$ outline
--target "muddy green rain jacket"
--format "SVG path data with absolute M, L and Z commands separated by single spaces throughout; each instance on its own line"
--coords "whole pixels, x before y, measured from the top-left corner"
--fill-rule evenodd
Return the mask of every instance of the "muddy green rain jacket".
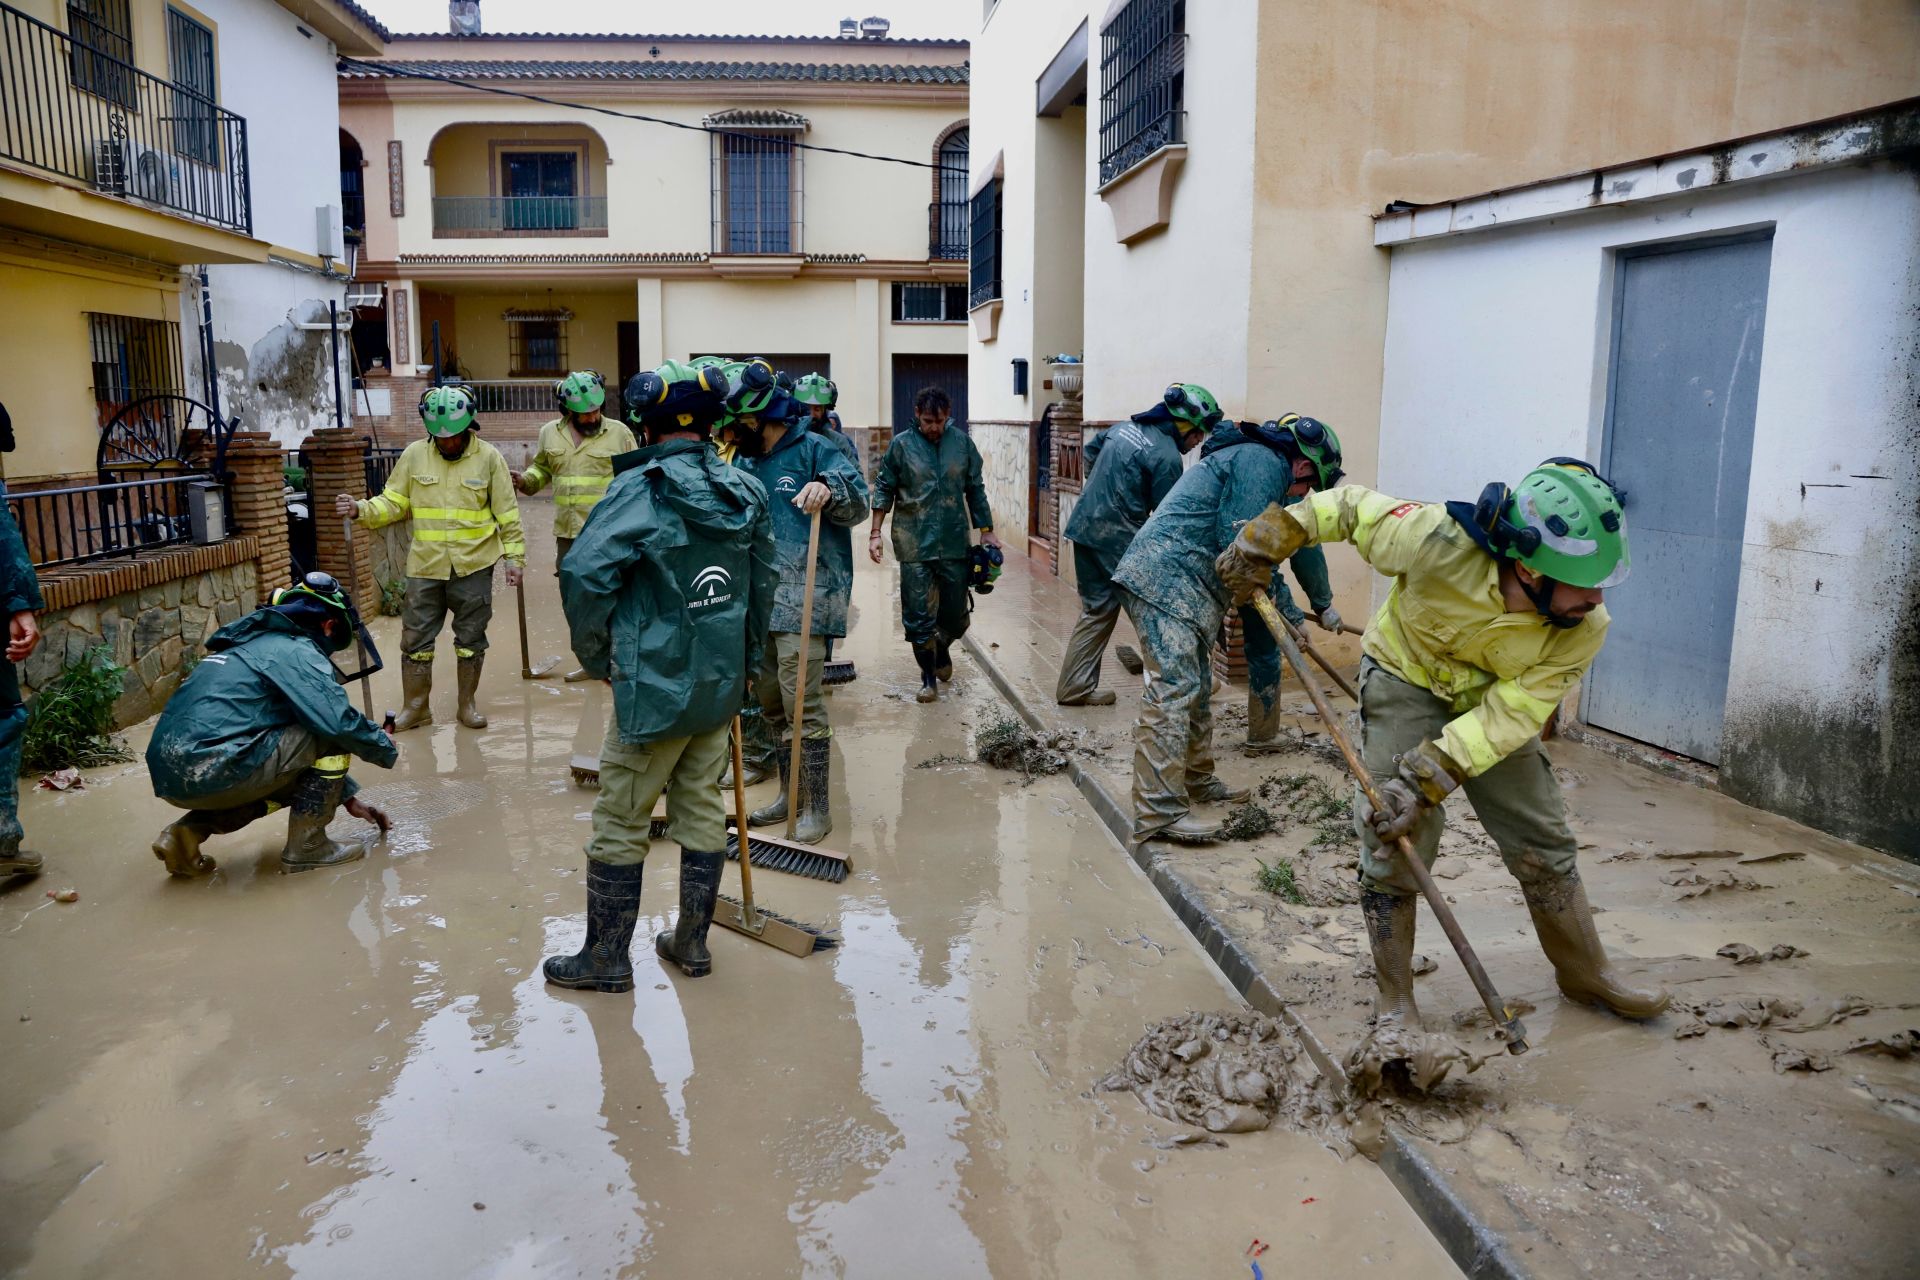
M 553 419 L 540 429 L 535 457 L 521 475 L 525 492 L 536 493 L 550 482 L 555 486 L 554 534 L 558 538 L 576 538 L 591 508 L 602 498 L 613 476 L 613 459 L 638 447 L 631 428 L 604 415 L 600 431 L 576 441 L 572 426 L 565 417 Z
M 857 471 L 861 469 L 861 465 L 858 448 L 849 435 L 842 429 L 829 422 L 807 423 L 807 428 L 811 433 L 829 441 L 844 455 Z
M 706 441 L 671 441 L 625 454 L 615 461 L 615 477 L 601 503 L 595 506 L 560 569 L 561 594 L 575 653 L 587 674 L 613 681 L 616 729 L 622 742 L 634 746 L 707 732 L 727 724 L 740 709 L 749 674 L 756 667 L 774 601 L 776 578 L 771 518 L 765 488 L 742 468 L 725 465 Z
M 1285 511 L 1316 542 L 1349 541 L 1376 571 L 1395 580 L 1390 592 L 1366 630 L 1363 651 L 1391 673 L 1442 698 L 1456 714 L 1440 736 L 1439 746 L 1471 776 L 1479 775 L 1539 734 L 1556 706 L 1590 666 L 1602 646 L 1610 621 L 1604 606 L 1596 607 L 1577 627 L 1556 629 L 1535 612 L 1508 612 L 1500 586 L 1497 560 L 1477 545 L 1445 505 L 1402 501 L 1355 484 L 1312 495 Z
M 969 556 L 971 529 L 992 530 L 992 515 L 983 480 L 983 464 L 978 449 L 965 433 L 949 422 L 938 445 L 929 442 L 916 426 L 895 434 L 874 478 L 871 506 L 874 512 L 893 512 L 892 545 L 896 559 L 904 564 Z
M 763 483 L 770 503 L 778 583 L 769 625 L 772 632 L 797 633 L 800 629 L 811 518 L 792 505 L 793 499 L 808 483 L 816 480 L 826 485 L 832 495 L 822 514 L 811 631 L 816 636 L 845 637 L 853 576 L 851 527 L 869 517 L 869 494 L 864 478 L 833 442 L 821 434 L 809 431 L 803 419 L 792 422 L 771 451 L 759 457 L 739 457 L 734 461 Z
M 322 754 L 349 753 L 387 769 L 398 759 L 395 746 L 376 724 L 355 709 L 333 666 L 306 628 L 268 606 L 217 630 L 207 641 L 207 653 L 167 703 L 155 727 L 145 755 L 155 794 L 173 801 L 217 794 L 251 779 L 272 756 L 282 730 L 296 724 L 307 728 L 323 745 Z
M 17 613 L 43 609 L 44 605 L 33 566 L 22 536 L 5 503 L 6 492 L 4 484 L 0 482 L 0 608 L 8 618 Z
M 1283 496 L 1292 482 L 1290 465 L 1279 454 L 1264 445 L 1245 440 L 1213 446 L 1218 436 L 1210 438 L 1200 461 L 1188 467 L 1133 540 L 1114 575 L 1114 581 L 1135 596 L 1187 622 L 1210 637 L 1220 627 L 1231 600 L 1213 568 L 1216 557 L 1232 543 L 1240 526 Z
M 447 460 L 431 439 L 417 440 L 403 450 L 381 495 L 357 503 L 357 521 L 372 530 L 410 518 L 412 524 L 407 576 L 445 581 L 487 569 L 503 558 L 516 565 L 524 565 L 526 552 L 515 492 L 505 460 L 492 445 L 469 432 L 469 443 L 458 459 Z
M 1181 477 L 1183 464 L 1177 441 L 1178 425 L 1169 415 L 1165 423 L 1135 419 L 1102 431 L 1087 451 L 1091 458 L 1089 475 L 1063 535 L 1069 540 L 1101 555 L 1112 565 L 1124 556 L 1138 531 Z

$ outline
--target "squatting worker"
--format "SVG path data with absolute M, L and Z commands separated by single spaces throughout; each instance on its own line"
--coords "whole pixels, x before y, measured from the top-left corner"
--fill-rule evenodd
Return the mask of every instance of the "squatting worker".
M 1233 427 L 1221 425 L 1139 533 L 1113 575 L 1142 644 L 1150 678 L 1136 725 L 1132 797 L 1132 836 L 1137 841 L 1158 837 L 1184 843 L 1209 843 L 1219 838 L 1220 824 L 1191 814 L 1192 803 L 1240 803 L 1248 793 L 1228 787 L 1215 773 L 1211 700 L 1213 675 L 1211 652 L 1231 601 L 1214 571 L 1214 560 L 1231 542 L 1237 529 L 1296 484 L 1284 434 L 1268 423 L 1243 422 Z M 1169 404 L 1198 397 L 1198 390 L 1175 384 L 1167 393 Z
M 1515 491 L 1494 483 L 1473 503 L 1426 504 L 1404 501 L 1353 485 L 1314 495 L 1294 507 L 1268 507 L 1218 560 L 1219 576 L 1238 600 L 1264 588 L 1274 564 L 1313 542 L 1346 541 L 1394 585 L 1366 631 L 1360 689 L 1364 759 L 1381 786 L 1382 809 L 1360 805 L 1362 903 L 1379 981 L 1378 1014 L 1418 1024 L 1411 977 L 1417 883 L 1392 845 L 1406 835 L 1428 865 L 1437 855 L 1446 795 L 1461 787 L 1519 883 L 1562 993 L 1633 1019 L 1655 1016 L 1669 1003 L 1665 990 L 1630 987 L 1614 970 L 1599 939 L 1582 882 L 1562 795 L 1538 735 L 1558 704 L 1588 669 L 1606 637 L 1605 589 L 1625 579 L 1629 566 L 1627 531 L 1618 493 L 1587 462 L 1555 457 L 1529 473 Z
M 845 635 L 854 572 L 850 528 L 866 519 L 869 509 L 868 489 L 856 463 L 820 433 L 809 430 L 803 404 L 779 385 L 764 362 L 754 362 L 743 370 L 728 399 L 727 411 L 735 416 L 739 463 L 763 484 L 771 505 L 778 587 L 754 685 L 764 728 L 774 739 L 781 789 L 777 799 L 749 815 L 751 826 L 783 823 L 788 819 L 789 769 L 801 767 L 801 810 L 796 820 L 795 839 L 816 845 L 830 833 L 829 773 L 832 732 L 821 687 L 828 640 Z M 796 688 L 812 515 L 822 513 L 804 688 Z M 791 760 L 791 718 L 804 710 L 802 760 Z M 808 378 L 801 378 L 798 390 L 808 390 Z
M 1056 702 L 1062 706 L 1113 705 L 1114 691 L 1099 687 L 1100 665 L 1123 605 L 1111 577 L 1139 530 L 1182 474 L 1182 456 L 1195 449 L 1221 416 L 1210 392 L 1191 384 L 1174 384 L 1191 390 L 1175 408 L 1166 399 L 1094 437 L 1086 452 L 1087 479 L 1063 535 L 1072 543 L 1075 579 L 1083 611 L 1068 641 L 1056 687 Z
M 188 813 L 164 829 L 152 846 L 172 876 L 196 876 L 215 869 L 200 847 L 212 835 L 233 833 L 283 806 L 291 811 L 281 867 L 289 872 L 339 865 L 365 856 L 365 842 L 334 842 L 326 831 L 342 802 L 350 814 L 388 830 L 387 814 L 360 799 L 347 769 L 354 754 L 381 768 L 392 768 L 398 753 L 391 736 L 354 708 L 329 656 L 354 644 L 360 621 L 347 595 L 329 574 L 311 573 L 293 587 L 277 590 L 271 603 L 216 631 L 206 642 L 207 653 L 171 698 L 159 718 L 145 755 L 155 795 Z
M 644 430 L 647 446 L 616 459 L 614 481 L 592 512 L 560 569 L 561 592 L 575 653 L 591 677 L 611 682 L 615 701 L 600 762 L 601 785 L 588 846 L 586 938 L 579 954 L 546 959 L 546 980 L 568 988 L 618 992 L 634 987 L 630 946 L 638 915 L 652 809 L 663 791 L 667 794 L 671 838 L 681 846 L 679 916 L 673 931 L 656 936 L 656 952 L 694 978 L 712 969 L 706 941 L 725 860 L 725 803 L 714 785 L 773 604 L 775 575 L 771 520 L 765 490 L 747 471 L 722 463 L 707 435 L 721 411 L 722 371 L 675 364 L 636 375 L 625 388 L 625 405 Z
M 1245 751 L 1250 755 L 1266 755 L 1287 749 L 1279 735 L 1281 656 L 1278 645 L 1258 613 L 1248 604 L 1239 610 L 1248 675 L 1248 730 Z M 1290 463 L 1294 482 L 1279 501 L 1286 506 L 1298 501 L 1311 491 L 1332 489 L 1343 475 L 1340 442 L 1332 429 L 1315 419 L 1291 413 L 1262 426 L 1279 440 L 1283 457 Z M 1333 594 L 1324 552 L 1316 545 L 1298 551 L 1288 562 L 1316 614 L 1319 627 L 1337 634 L 1342 621 L 1332 602 Z M 1277 572 L 1272 577 L 1270 595 L 1280 613 L 1298 629 L 1307 619 Z
M 360 502 L 343 493 L 336 498 L 336 511 L 371 529 L 412 518 L 412 535 L 402 616 L 402 678 L 404 705 L 395 727 L 402 731 L 433 722 L 430 703 L 434 646 L 447 615 L 451 612 L 458 665 L 458 719 L 475 730 L 488 725 L 475 700 L 488 645 L 486 631 L 492 615 L 494 566 L 504 558 L 506 586 L 519 587 L 525 562 L 525 546 L 512 478 L 502 455 L 477 435 L 473 393 L 463 385 L 431 387 L 421 398 L 420 411 L 428 437 L 404 449 L 381 495 Z
M 524 472 L 510 473 L 518 492 L 532 496 L 551 482 L 555 488 L 556 572 L 592 507 L 602 498 L 613 474 L 613 459 L 638 447 L 632 432 L 625 424 L 607 418 L 603 411 L 606 395 L 603 375 L 591 370 L 579 370 L 555 382 L 553 391 L 561 414 L 541 427 L 534 457 Z M 570 683 L 585 678 L 578 668 L 565 677 Z
M 875 564 L 883 561 L 882 535 L 887 513 L 894 512 L 893 550 L 900 563 L 902 619 L 923 680 L 916 701 L 929 704 L 938 698 L 937 682 L 952 679 L 950 645 L 964 635 L 969 625 L 969 529 L 978 529 L 983 544 L 997 548 L 979 451 L 963 430 L 948 430 L 951 403 L 946 391 L 928 386 L 915 394 L 915 429 L 895 435 L 874 477 L 869 554 Z
M 30 557 L 6 501 L 4 484 L 0 482 L 0 606 L 9 620 L 4 664 L 0 664 L 0 772 L 0 867 L 0 877 L 36 874 L 42 869 L 42 857 L 21 848 L 24 832 L 18 817 L 18 787 L 19 767 L 28 712 L 20 693 L 16 664 L 26 661 L 42 641 L 36 611 L 45 608 Z M 0 452 L 12 452 L 16 443 L 9 414 L 0 404 Z

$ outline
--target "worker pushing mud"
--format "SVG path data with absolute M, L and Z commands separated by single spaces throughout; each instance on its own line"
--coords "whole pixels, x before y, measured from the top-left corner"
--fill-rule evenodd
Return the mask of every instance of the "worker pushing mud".
M 615 460 L 615 480 L 589 516 L 561 568 L 561 593 L 576 655 L 591 677 L 611 681 L 615 703 L 600 761 L 600 787 L 588 847 L 586 937 L 580 953 L 546 959 L 544 976 L 558 986 L 612 992 L 632 990 L 631 937 L 636 926 L 652 809 L 665 791 L 672 837 L 681 847 L 679 915 L 674 929 L 656 936 L 656 952 L 694 978 L 712 969 L 707 942 L 727 847 L 724 802 L 714 783 L 774 605 L 774 545 L 767 496 L 758 479 L 721 461 L 708 435 L 722 412 L 723 370 L 672 364 L 631 379 L 622 398 L 645 432 L 647 446 Z
M 352 755 L 391 769 L 399 754 L 391 736 L 354 708 L 329 656 L 347 650 L 361 634 L 358 615 L 344 590 L 329 574 L 316 572 L 274 593 L 273 602 L 216 631 L 206 642 L 206 655 L 168 702 L 155 726 L 145 757 L 156 796 L 188 813 L 161 831 L 152 852 L 174 877 L 202 876 L 216 867 L 201 847 L 213 835 L 231 834 L 283 807 L 290 811 L 281 868 L 292 873 L 350 862 L 365 856 L 365 841 L 332 841 L 326 830 L 339 807 L 387 832 L 388 815 L 361 799 L 348 771 Z
M 1249 793 L 1229 787 L 1214 771 L 1211 652 L 1231 601 L 1214 569 L 1215 558 L 1230 545 L 1237 529 L 1289 491 L 1306 492 L 1321 474 L 1302 453 L 1291 429 L 1273 421 L 1220 425 L 1205 441 L 1200 461 L 1187 469 L 1135 538 L 1113 575 L 1125 608 L 1142 641 L 1150 678 L 1136 725 L 1132 799 L 1132 837 L 1136 842 L 1158 837 L 1195 845 L 1219 840 L 1221 824 L 1191 814 L 1192 803 L 1241 803 Z M 1197 404 L 1199 421 L 1215 409 L 1204 390 L 1177 383 L 1167 391 L 1167 404 Z
M 9 621 L 4 664 L 0 662 L 0 877 L 38 874 L 44 862 L 40 855 L 21 848 L 24 834 L 18 815 L 18 778 L 28 711 L 21 696 L 16 665 L 27 660 L 42 641 L 36 613 L 45 607 L 30 556 L 5 498 L 5 486 L 0 482 L 0 603 Z M 15 447 L 14 429 L 4 405 L 0 405 L 0 453 L 11 453 Z
M 731 391 L 725 408 L 735 417 L 740 464 L 763 484 L 771 506 L 778 588 L 753 685 L 766 731 L 773 737 L 781 789 L 777 799 L 749 815 L 753 827 L 788 821 L 790 768 L 801 768 L 800 807 L 793 838 L 804 844 L 819 844 L 831 831 L 829 780 L 832 732 L 821 687 L 829 639 L 845 636 L 853 578 L 851 527 L 867 519 L 869 492 L 857 465 L 827 437 L 810 429 L 803 403 L 786 392 L 764 362 L 749 362 Z M 804 688 L 796 688 L 812 518 L 821 513 Z M 804 711 L 802 761 L 791 760 L 790 722 Z
M 1382 783 L 1380 811 L 1357 801 L 1362 902 L 1379 984 L 1377 1015 L 1419 1024 L 1411 981 L 1417 881 L 1386 846 L 1406 835 L 1429 866 L 1437 855 L 1446 796 L 1461 787 L 1522 890 L 1539 939 L 1567 998 L 1602 1005 L 1625 1018 L 1650 1018 L 1668 1006 L 1667 991 L 1630 986 L 1615 972 L 1599 939 L 1579 872 L 1564 801 L 1539 737 L 1543 726 L 1601 649 L 1608 625 L 1603 592 L 1624 579 L 1629 567 L 1627 532 L 1619 494 L 1589 463 L 1556 457 L 1530 472 L 1516 489 L 1490 484 L 1475 503 L 1426 504 L 1393 498 L 1353 484 L 1314 494 L 1294 507 L 1272 506 L 1247 525 L 1218 561 L 1219 578 L 1238 601 L 1266 588 L 1274 564 L 1315 543 L 1347 541 L 1394 585 L 1366 631 L 1360 687 L 1364 762 Z
M 938 699 L 938 683 L 952 680 L 951 645 L 963 636 L 969 627 L 970 530 L 978 530 L 984 546 L 1000 549 L 983 480 L 983 464 L 978 449 L 963 430 L 949 429 L 951 398 L 938 387 L 925 387 L 915 394 L 915 428 L 895 435 L 874 477 L 868 553 L 875 564 L 883 563 L 882 535 L 888 512 L 896 513 L 892 542 L 900 568 L 902 624 L 922 677 L 916 700 L 928 704 Z
M 1182 475 L 1182 457 L 1197 447 L 1222 416 L 1210 392 L 1194 384 L 1177 384 L 1186 391 L 1176 399 L 1164 395 L 1159 403 L 1098 434 L 1086 447 L 1087 479 L 1063 535 L 1072 543 L 1076 587 L 1083 610 L 1066 646 L 1056 686 L 1056 702 L 1063 706 L 1107 706 L 1116 701 L 1114 692 L 1099 685 L 1102 660 L 1123 605 L 1111 578 L 1137 533 Z
M 411 518 L 412 534 L 402 615 L 402 679 L 404 706 L 395 723 L 399 731 L 433 723 L 430 703 L 435 640 L 451 613 L 457 658 L 458 720 L 469 728 L 484 729 L 488 721 L 477 705 L 478 688 L 488 646 L 487 627 L 492 615 L 494 567 L 504 559 L 506 586 L 519 587 L 525 563 L 525 546 L 511 472 L 496 448 L 476 435 L 476 400 L 468 387 L 452 385 L 429 388 L 418 406 L 429 439 L 414 441 L 401 453 L 382 493 L 363 501 L 340 493 L 335 510 L 371 530 Z

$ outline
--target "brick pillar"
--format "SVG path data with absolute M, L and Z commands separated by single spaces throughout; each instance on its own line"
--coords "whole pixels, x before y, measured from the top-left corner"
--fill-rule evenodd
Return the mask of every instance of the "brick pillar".
M 256 559 L 259 595 L 264 600 L 275 587 L 289 584 L 290 560 L 286 507 L 284 498 L 283 451 L 266 432 L 235 432 L 230 440 L 225 458 L 231 475 L 232 521 L 238 530 L 256 536 L 259 550 Z
M 310 489 L 315 510 L 316 567 L 335 576 L 346 587 L 356 606 L 367 612 L 366 602 L 378 598 L 372 581 L 372 532 L 356 528 L 351 565 L 348 559 L 343 519 L 333 512 L 335 496 L 344 492 L 358 499 L 366 499 L 365 463 L 369 437 L 353 430 L 325 429 L 313 433 L 302 446 L 310 466 Z

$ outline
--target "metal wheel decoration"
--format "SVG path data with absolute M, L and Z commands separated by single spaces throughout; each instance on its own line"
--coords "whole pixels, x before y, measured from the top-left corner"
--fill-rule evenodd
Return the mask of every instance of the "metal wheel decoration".
M 181 395 L 163 394 L 142 397 L 126 404 L 103 426 L 97 456 L 97 470 L 101 484 L 152 477 L 155 473 L 210 470 L 215 476 L 225 476 L 225 450 L 236 423 L 220 419 L 206 403 Z M 205 444 L 210 446 L 211 466 L 192 460 Z

